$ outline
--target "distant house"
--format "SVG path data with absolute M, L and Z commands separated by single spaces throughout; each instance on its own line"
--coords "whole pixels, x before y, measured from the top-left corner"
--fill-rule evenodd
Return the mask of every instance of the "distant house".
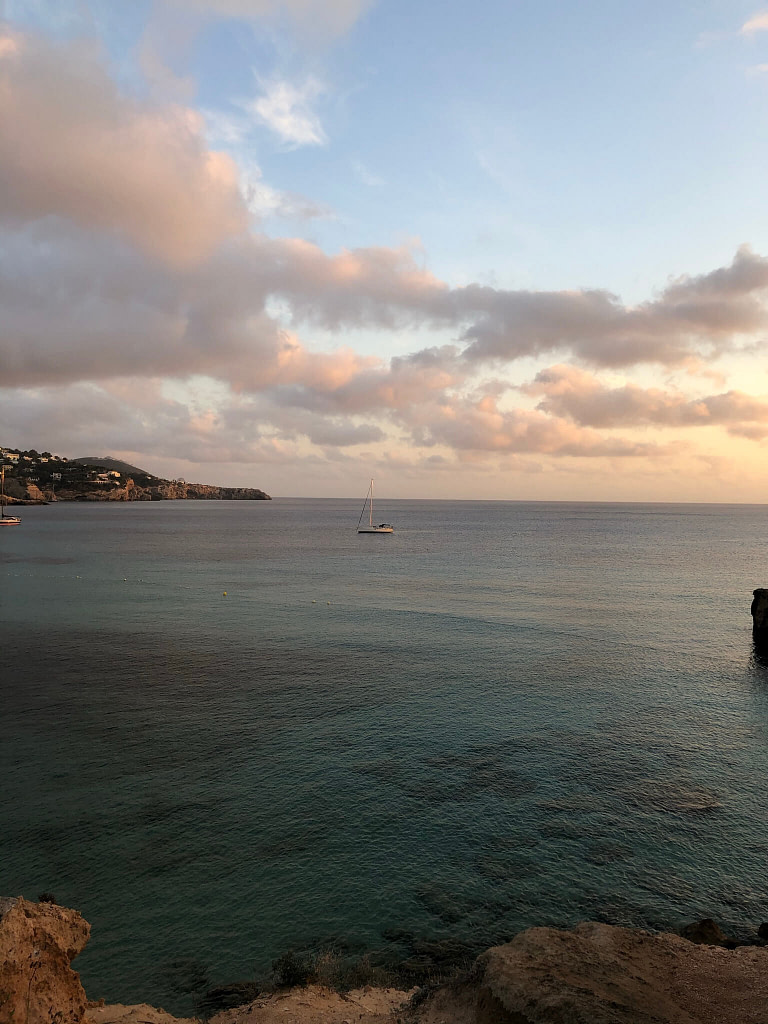
M 51 475 L 51 479 L 55 481 L 60 481 L 62 478 L 62 474 L 59 472 L 53 472 Z
M 109 470 L 107 476 L 115 478 L 119 478 L 121 475 L 120 471 L 114 470 Z

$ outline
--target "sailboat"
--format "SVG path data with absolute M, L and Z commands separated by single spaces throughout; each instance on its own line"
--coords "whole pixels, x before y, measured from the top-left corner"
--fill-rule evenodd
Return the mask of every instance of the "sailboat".
M 0 468 L 0 525 L 16 525 L 21 523 L 20 517 L 5 514 L 5 506 L 4 483 L 5 467 Z
M 373 488 L 374 482 L 372 478 L 359 520 L 357 533 L 393 534 L 394 530 L 392 525 L 385 523 L 377 525 L 373 525 Z M 369 512 L 369 525 L 363 525 L 363 518 L 365 511 L 367 505 Z

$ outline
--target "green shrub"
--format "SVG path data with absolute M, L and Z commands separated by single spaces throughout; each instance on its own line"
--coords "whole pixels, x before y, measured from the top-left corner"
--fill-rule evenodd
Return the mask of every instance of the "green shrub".
M 316 974 L 315 959 L 312 955 L 288 951 L 272 963 L 272 973 L 275 984 L 280 988 L 299 986 L 305 986 L 316 981 Z

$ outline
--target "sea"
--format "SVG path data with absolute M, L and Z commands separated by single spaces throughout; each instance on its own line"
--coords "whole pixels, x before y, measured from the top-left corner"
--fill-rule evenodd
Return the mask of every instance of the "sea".
M 93 926 L 88 948 L 75 962 L 90 998 L 153 1004 L 188 1013 L 205 987 L 264 977 L 282 953 L 325 950 L 390 963 L 446 948 L 469 956 L 532 925 L 568 926 L 586 918 L 661 931 L 709 916 L 738 937 L 768 918 L 768 665 L 753 648 L 750 609 L 753 588 L 768 585 L 768 506 L 380 500 L 377 515 L 395 524 L 393 535 L 357 535 L 360 500 L 280 499 L 269 501 L 178 501 L 126 504 L 60 504 L 22 509 L 23 524 L 0 531 L 0 896 L 52 894 L 59 904 L 78 909 Z

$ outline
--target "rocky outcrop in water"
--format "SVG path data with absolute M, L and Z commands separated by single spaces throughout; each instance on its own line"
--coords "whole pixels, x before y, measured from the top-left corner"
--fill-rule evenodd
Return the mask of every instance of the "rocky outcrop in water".
M 70 966 L 71 960 L 82 951 L 88 941 L 90 926 L 76 911 L 63 908 L 51 903 L 32 903 L 21 898 L 0 898 L 0 1024 L 79 1024 L 85 1013 L 86 997 L 78 975 Z
M 753 591 L 753 599 L 750 610 L 753 620 L 753 633 L 755 640 L 763 646 L 768 646 L 768 589 L 762 588 L 758 588 Z

